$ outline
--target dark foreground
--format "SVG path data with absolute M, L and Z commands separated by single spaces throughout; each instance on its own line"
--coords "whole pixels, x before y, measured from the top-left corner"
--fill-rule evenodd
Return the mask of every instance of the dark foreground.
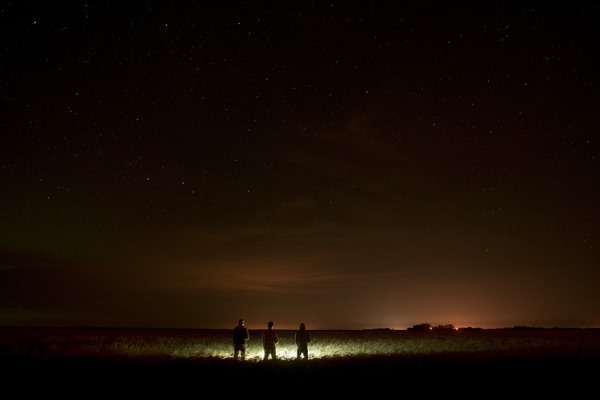
M 156 396 L 204 398 L 210 396 L 241 396 L 336 398 L 342 394 L 368 397 L 390 395 L 394 398 L 451 396 L 472 398 L 491 397 L 495 398 L 531 396 L 580 395 L 597 392 L 600 356 L 596 355 L 575 355 L 545 357 L 541 355 L 520 356 L 497 354 L 443 354 L 400 356 L 372 356 L 291 361 L 287 360 L 262 362 L 250 361 L 241 362 L 230 359 L 99 359 L 68 358 L 40 359 L 1 359 L 3 388 L 5 393 L 17 393 L 20 398 L 30 394 L 57 395 L 75 398 L 86 398 L 98 395 L 123 396 Z
M 569 399 L 583 395 L 597 395 L 600 369 L 600 330 L 489 331 L 440 333 L 398 332 L 313 332 L 316 338 L 313 349 L 330 345 L 332 356 L 302 360 L 260 361 L 256 358 L 242 362 L 231 359 L 197 355 L 205 342 L 215 346 L 230 339 L 230 331 L 204 331 L 104 330 L 10 329 L 0 329 L 0 380 L 5 398 L 118 398 L 189 398 L 256 396 L 272 398 L 286 397 L 314 399 L 348 397 L 435 398 L 534 398 L 564 396 Z M 404 352 L 387 355 L 334 355 L 337 348 L 348 348 L 355 343 L 368 343 L 368 349 L 402 340 Z M 194 344 L 186 357 L 151 356 L 145 351 L 166 340 L 167 348 Z M 419 349 L 440 349 L 424 352 Z

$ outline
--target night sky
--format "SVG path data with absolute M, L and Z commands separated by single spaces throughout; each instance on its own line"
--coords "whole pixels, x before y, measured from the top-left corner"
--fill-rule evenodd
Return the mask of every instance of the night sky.
M 600 327 L 600 8 L 592 2 L 505 2 L 303 1 L 215 1 L 114 1 L 98 2 L 1 2 L 0 14 L 0 326 L 211 328 L 233 328 L 242 317 L 249 328 L 262 328 L 272 319 L 276 329 L 294 329 L 303 321 L 309 329 L 407 328 L 422 323 L 488 328 L 515 327 Z

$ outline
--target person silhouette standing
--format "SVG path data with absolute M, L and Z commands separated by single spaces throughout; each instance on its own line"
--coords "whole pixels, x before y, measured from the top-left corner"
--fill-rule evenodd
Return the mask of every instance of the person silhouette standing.
M 309 332 L 307 331 L 304 323 L 300 323 L 299 328 L 295 333 L 295 342 L 297 346 L 297 359 L 300 359 L 303 354 L 304 360 L 308 359 L 308 344 L 311 340 Z
M 277 360 L 276 350 L 276 346 L 279 341 L 277 332 L 273 329 L 273 325 L 274 325 L 273 321 L 269 321 L 267 325 L 268 329 L 263 332 L 262 337 L 262 341 L 264 352 L 264 360 L 267 360 L 270 356 L 272 360 Z
M 238 324 L 233 330 L 233 336 L 234 358 L 237 360 L 241 355 L 241 360 L 245 360 L 246 350 L 246 344 L 249 339 L 249 330 L 244 326 L 245 322 L 244 319 L 239 319 Z

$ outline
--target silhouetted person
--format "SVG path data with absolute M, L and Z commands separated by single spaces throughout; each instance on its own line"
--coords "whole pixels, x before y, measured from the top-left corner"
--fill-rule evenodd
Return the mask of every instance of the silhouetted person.
M 306 329 L 304 323 L 300 323 L 299 328 L 295 333 L 295 342 L 297 346 L 297 359 L 300 359 L 302 354 L 304 357 L 304 359 L 308 359 L 308 344 L 311 340 L 309 332 Z
M 273 325 L 274 325 L 273 321 L 269 321 L 267 325 L 268 329 L 263 332 L 262 337 L 262 341 L 264 352 L 264 360 L 267 360 L 270 355 L 272 359 L 275 360 L 277 359 L 276 352 L 276 346 L 279 340 L 277 332 L 273 330 Z
M 233 336 L 234 358 L 237 360 L 239 356 L 241 356 L 241 360 L 245 360 L 246 350 L 246 344 L 249 339 L 249 331 L 244 325 L 245 322 L 244 319 L 239 319 L 238 324 L 233 330 Z

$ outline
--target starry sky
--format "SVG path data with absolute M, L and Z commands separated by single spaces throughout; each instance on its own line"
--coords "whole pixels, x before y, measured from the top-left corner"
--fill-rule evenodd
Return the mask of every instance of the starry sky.
M 211 328 L 233 328 L 242 317 L 249 328 L 262 328 L 271 319 L 279 329 L 295 329 L 301 321 L 310 329 L 406 328 L 422 323 L 489 328 L 520 326 L 551 327 L 600 327 L 600 61 L 599 6 L 593 3 L 544 2 L 298 1 L 265 2 L 255 1 L 108 1 L 98 2 L 2 1 L 0 14 L 0 326 Z

